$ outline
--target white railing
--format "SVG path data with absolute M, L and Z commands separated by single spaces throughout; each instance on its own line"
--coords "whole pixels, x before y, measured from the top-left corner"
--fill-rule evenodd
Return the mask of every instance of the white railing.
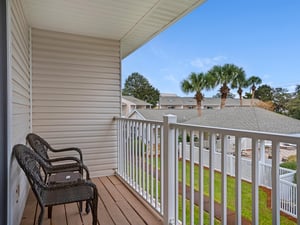
M 280 224 L 280 209 L 282 202 L 279 197 L 281 185 L 279 177 L 279 151 L 281 143 L 290 143 L 296 146 L 297 151 L 300 151 L 300 138 L 286 135 L 209 127 L 188 125 L 176 123 L 176 116 L 169 115 L 164 117 L 164 122 L 152 121 L 134 120 L 122 118 L 118 118 L 118 169 L 118 174 L 129 184 L 155 209 L 163 216 L 165 225 L 174 224 L 204 224 L 204 211 L 209 211 L 209 224 L 214 224 L 215 216 L 215 175 L 216 159 L 215 154 L 217 137 L 220 141 L 221 151 L 220 167 L 221 179 L 221 218 L 222 224 L 227 224 L 227 173 L 230 167 L 227 161 L 227 146 L 228 136 L 235 137 L 234 153 L 236 157 L 234 161 L 235 177 L 235 224 L 242 225 L 242 178 L 241 173 L 242 154 L 241 139 L 246 138 L 251 139 L 252 151 L 250 164 L 252 193 L 252 224 L 259 224 L 259 155 L 259 141 L 266 140 L 272 144 L 272 165 L 271 169 L 272 185 L 272 224 Z M 204 151 L 195 156 L 195 147 L 194 138 L 190 139 L 189 152 L 187 148 L 187 136 L 199 139 L 199 148 L 203 150 L 204 138 L 209 140 L 209 179 L 204 181 L 204 165 L 203 161 Z M 199 167 L 180 159 L 180 153 L 185 159 L 188 152 L 190 161 L 194 162 L 197 156 Z M 204 182 L 208 182 L 208 196 L 204 195 Z M 209 208 L 204 210 L 204 198 L 208 198 Z M 290 194 L 299 201 L 300 191 L 296 189 L 296 195 Z M 197 192 L 192 191 L 188 192 L 189 187 L 194 187 L 197 183 Z M 181 153 L 179 145 L 180 140 L 183 144 Z M 300 182 L 300 174 L 297 174 L 297 181 Z M 298 162 L 300 162 L 300 154 L 297 154 Z M 199 216 L 194 216 L 197 208 Z M 295 215 L 299 215 L 300 210 L 298 208 Z M 195 218 L 200 218 L 196 222 Z
M 296 205 L 295 198 L 288 198 L 284 196 L 290 196 L 291 191 L 292 191 L 297 187 L 293 182 L 296 171 L 287 168 L 279 167 L 280 185 L 280 202 L 286 202 L 290 201 L 291 205 Z M 259 177 L 258 181 L 260 186 L 263 186 L 271 189 L 272 185 L 272 165 L 259 161 L 258 173 Z M 241 161 L 241 179 L 246 181 L 251 182 L 251 159 L 242 156 Z M 235 156 L 231 154 L 227 154 L 226 158 L 227 168 L 227 175 L 235 177 Z M 219 151 L 214 153 L 215 163 L 215 170 L 221 172 L 221 159 L 222 155 Z M 294 217 L 297 217 L 295 207 L 286 207 L 286 204 L 281 204 L 281 210 L 286 213 Z M 209 151 L 206 146 L 202 151 L 203 166 L 209 167 Z M 199 147 L 194 147 L 194 163 L 199 164 Z M 186 159 L 190 161 L 190 145 L 188 142 L 186 146 L 186 151 L 185 155 Z M 179 145 L 179 156 L 182 160 L 182 142 Z M 207 146 L 209 141 L 206 141 Z

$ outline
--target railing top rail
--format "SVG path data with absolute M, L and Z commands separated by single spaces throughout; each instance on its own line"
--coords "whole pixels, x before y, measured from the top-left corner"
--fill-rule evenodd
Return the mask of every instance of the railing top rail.
M 173 128 L 182 128 L 192 130 L 197 130 L 201 131 L 217 133 L 234 136 L 240 137 L 251 138 L 255 138 L 263 140 L 270 140 L 274 141 L 279 140 L 277 141 L 300 145 L 300 137 L 290 134 L 285 134 L 266 132 L 259 131 L 245 130 L 235 129 L 229 128 L 213 127 L 207 126 L 195 125 L 180 123 L 172 123 L 169 125 Z
M 121 117 L 115 117 L 112 119 L 116 120 L 131 121 L 135 122 L 148 123 L 159 125 L 161 125 L 162 127 L 163 123 L 162 121 L 150 120 L 136 119 Z

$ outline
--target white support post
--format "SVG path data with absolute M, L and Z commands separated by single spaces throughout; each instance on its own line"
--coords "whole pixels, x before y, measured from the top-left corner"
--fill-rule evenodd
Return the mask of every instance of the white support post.
M 170 128 L 169 123 L 176 123 L 177 119 L 176 115 L 167 115 L 163 117 L 164 133 L 164 150 L 163 154 L 164 160 L 163 170 L 164 174 L 163 175 L 164 179 L 163 182 L 164 182 L 163 186 L 164 200 L 163 199 L 164 204 L 163 213 L 164 225 L 171 225 L 175 224 L 175 167 L 175 128 Z

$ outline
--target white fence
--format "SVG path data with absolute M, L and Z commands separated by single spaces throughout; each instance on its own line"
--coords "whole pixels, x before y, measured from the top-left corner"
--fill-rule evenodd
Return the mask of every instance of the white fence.
M 297 203 L 296 200 L 296 191 L 297 185 L 293 183 L 296 171 L 287 168 L 279 167 L 280 185 L 280 203 L 281 201 L 280 209 L 284 212 L 294 217 L 297 217 L 296 210 Z M 272 165 L 259 161 L 259 167 L 258 174 L 259 180 L 259 185 L 272 189 Z M 241 161 L 241 178 L 246 181 L 250 182 L 252 181 L 251 170 L 251 166 L 252 164 L 251 159 L 242 156 Z M 227 174 L 234 177 L 235 175 L 235 156 L 231 154 L 227 154 L 226 160 L 227 166 Z M 214 156 L 215 162 L 215 170 L 221 172 L 221 158 L 222 154 L 219 152 L 215 152 Z M 209 150 L 206 149 L 207 147 L 203 149 L 202 157 L 204 166 L 209 168 Z M 199 164 L 199 148 L 194 146 L 194 162 Z M 187 144 L 185 149 L 186 149 L 185 155 L 187 160 L 190 160 L 190 150 L 191 148 L 189 144 Z M 179 157 L 182 158 L 182 142 L 179 146 Z
M 213 225 L 215 221 L 215 168 L 221 172 L 221 212 L 220 219 L 223 224 L 227 224 L 227 174 L 235 176 L 235 185 L 234 189 L 235 197 L 235 224 L 242 225 L 242 179 L 251 180 L 251 200 L 252 224 L 259 224 L 259 185 L 266 180 L 271 183 L 272 189 L 271 199 L 272 225 L 280 224 L 280 207 L 289 212 L 294 209 L 295 215 L 300 215 L 300 209 L 293 204 L 286 204 L 292 199 L 300 201 L 300 190 L 296 188 L 285 193 L 279 198 L 281 194 L 280 190 L 284 189 L 281 177 L 287 175 L 282 172 L 279 166 L 279 153 L 281 143 L 290 143 L 296 146 L 297 152 L 300 152 L 300 138 L 292 136 L 259 132 L 245 131 L 212 127 L 195 126 L 176 123 L 176 116 L 169 115 L 164 117 L 164 122 L 117 118 L 118 124 L 118 174 L 158 212 L 163 216 L 164 225 L 191 224 L 204 225 L 204 201 L 209 201 L 209 220 L 208 224 Z M 272 166 L 259 166 L 259 143 L 266 140 L 271 143 L 272 155 Z M 244 138 L 250 139 L 252 151 L 251 160 L 246 160 L 241 156 L 242 148 L 241 143 Z M 182 157 L 194 162 L 199 162 L 197 177 L 195 177 L 196 168 L 193 163 L 187 165 L 183 159 L 181 162 L 176 150 L 180 149 L 179 138 L 182 138 Z M 209 196 L 204 195 L 204 169 L 206 165 L 209 170 L 208 186 Z M 233 151 L 236 158 L 227 154 L 233 150 L 228 148 L 228 136 L 236 138 Z M 187 145 L 187 133 L 190 137 L 199 136 L 199 145 L 197 146 L 192 138 L 190 145 Z M 196 182 L 198 195 L 193 191 L 187 194 L 187 187 L 195 187 Z M 198 147 L 202 150 L 206 143 L 211 151 L 195 151 Z M 216 154 L 217 148 L 217 136 L 220 141 L 220 153 Z M 300 174 L 297 172 L 297 181 L 300 185 Z M 204 136 L 209 138 L 207 144 L 204 140 Z M 260 175 L 261 173 L 268 174 L 269 177 Z M 195 216 L 197 206 L 199 214 Z M 300 163 L 300 154 L 297 158 Z M 300 225 L 300 219 L 297 224 Z M 187 205 L 189 202 L 189 210 Z

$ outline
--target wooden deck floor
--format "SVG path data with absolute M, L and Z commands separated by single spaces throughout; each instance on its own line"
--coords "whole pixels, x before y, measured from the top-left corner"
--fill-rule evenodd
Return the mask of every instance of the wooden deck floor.
M 162 218 L 143 204 L 141 199 L 137 197 L 115 176 L 110 176 L 106 177 L 96 178 L 92 181 L 97 185 L 99 194 L 98 207 L 98 224 L 101 225 L 162 225 Z M 51 220 L 47 218 L 47 209 L 45 213 L 43 225 L 92 225 L 92 218 L 91 213 L 87 214 L 84 212 L 80 214 L 76 203 L 71 204 L 61 205 L 53 207 L 52 218 Z M 36 201 L 34 195 L 30 193 L 27 201 L 22 220 L 21 225 L 32 225 L 34 221 L 36 205 Z

